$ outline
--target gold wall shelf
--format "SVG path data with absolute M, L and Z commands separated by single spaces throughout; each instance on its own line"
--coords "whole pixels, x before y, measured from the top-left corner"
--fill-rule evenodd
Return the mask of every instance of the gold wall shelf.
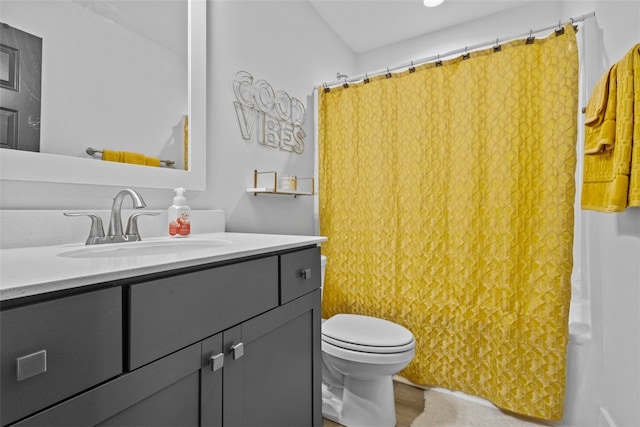
M 246 190 L 247 192 L 252 193 L 256 196 L 262 194 L 291 195 L 295 197 L 300 196 L 310 196 L 315 195 L 315 181 L 313 177 L 306 178 L 295 177 L 295 190 L 287 189 L 280 189 L 278 183 L 278 175 L 276 171 L 260 171 L 254 170 L 253 187 Z M 264 179 L 262 183 L 267 182 L 267 184 L 259 187 L 259 175 L 272 175 L 273 179 Z M 308 182 L 311 187 L 307 190 L 299 190 L 301 181 L 305 187 L 309 187 Z

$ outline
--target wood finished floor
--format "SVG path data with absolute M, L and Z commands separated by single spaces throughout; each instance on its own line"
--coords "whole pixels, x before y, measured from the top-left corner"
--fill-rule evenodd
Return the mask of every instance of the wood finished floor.
M 394 389 L 396 409 L 396 427 L 409 427 L 412 421 L 420 415 L 424 409 L 424 390 L 402 383 L 394 381 Z M 323 427 L 338 427 L 342 425 L 326 419 L 323 419 Z

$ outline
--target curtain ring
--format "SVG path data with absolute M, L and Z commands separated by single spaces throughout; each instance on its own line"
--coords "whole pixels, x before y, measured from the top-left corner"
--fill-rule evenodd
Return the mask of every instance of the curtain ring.
M 530 32 L 529 36 L 526 40 L 526 44 L 533 44 L 535 39 L 532 35 L 532 30 L 530 30 Z
M 364 82 L 365 84 L 370 82 L 370 79 L 368 77 L 368 73 L 365 73 L 365 77 Z
M 564 34 L 564 29 L 561 24 L 561 22 L 560 20 L 558 24 L 558 28 L 555 32 L 556 36 L 558 36 Z
M 440 56 L 438 53 L 437 55 L 435 64 L 437 68 L 438 67 L 442 66 L 442 61 L 440 60 Z
M 415 72 L 415 69 L 414 64 L 412 59 L 411 64 L 409 68 L 409 72 L 411 73 Z
M 385 76 L 387 77 L 385 78 L 390 78 L 392 77 L 391 73 L 389 69 L 389 67 L 387 67 L 387 72 Z
M 493 51 L 496 52 L 500 51 L 501 49 L 501 45 L 499 43 L 499 38 L 496 38 L 496 43 L 493 48 Z
M 323 82 L 324 92 L 326 93 L 330 92 L 330 88 L 328 86 L 326 82 L 324 84 Z
M 577 33 L 578 27 L 575 23 L 575 22 L 574 18 L 570 18 L 570 21 L 572 26 L 574 30 L 575 33 L 576 31 Z
M 347 79 L 345 76 L 343 86 L 345 89 L 349 87 L 349 85 L 347 81 Z
M 465 46 L 464 53 L 462 56 L 463 59 L 465 60 L 470 58 L 470 53 L 469 55 L 467 46 Z

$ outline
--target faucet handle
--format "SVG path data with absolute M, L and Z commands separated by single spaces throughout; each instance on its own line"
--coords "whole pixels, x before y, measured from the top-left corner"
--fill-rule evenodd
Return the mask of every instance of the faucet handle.
M 85 216 L 90 217 L 92 221 L 89 235 L 85 244 L 90 245 L 94 244 L 100 239 L 104 239 L 105 236 L 103 224 L 101 217 L 96 214 L 92 213 L 81 212 L 77 213 L 72 213 L 64 212 L 63 214 L 68 217 L 81 216 Z
M 139 212 L 131 215 L 128 220 L 126 229 L 125 234 L 127 236 L 136 235 L 136 240 L 140 241 L 141 239 L 138 228 L 138 222 L 137 224 L 138 217 L 144 215 L 151 216 L 155 216 L 160 215 L 160 212 Z

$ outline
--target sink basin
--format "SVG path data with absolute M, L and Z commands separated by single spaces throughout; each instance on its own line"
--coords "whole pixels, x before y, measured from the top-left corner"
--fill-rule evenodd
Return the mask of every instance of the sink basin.
M 58 256 L 72 258 L 109 258 L 128 257 L 151 256 L 174 254 L 178 255 L 181 254 L 197 252 L 206 252 L 213 249 L 231 245 L 232 241 L 221 239 L 203 239 L 199 240 L 191 239 L 174 239 L 176 240 L 156 241 L 144 241 L 128 243 L 122 243 L 87 246 L 81 248 L 59 253 Z

